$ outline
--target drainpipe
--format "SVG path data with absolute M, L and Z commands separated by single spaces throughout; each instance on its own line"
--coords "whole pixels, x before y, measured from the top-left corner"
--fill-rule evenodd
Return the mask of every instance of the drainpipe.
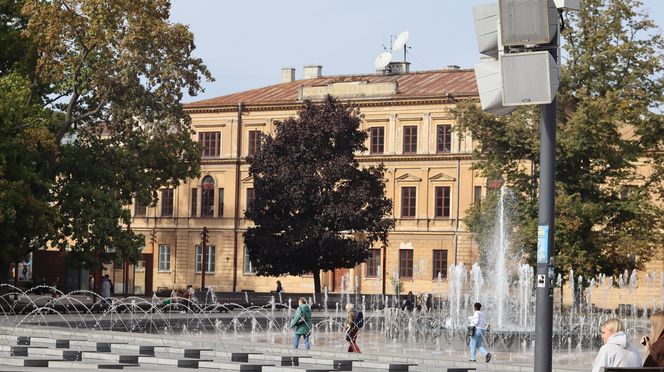
M 461 146 L 461 142 L 460 138 L 457 138 L 458 144 L 458 148 L 456 165 L 457 169 L 456 180 L 456 219 L 455 230 L 454 253 L 454 264 L 457 265 L 458 263 L 457 254 L 458 256 L 458 236 L 460 221 L 460 160 Z
M 235 194 L 235 209 L 234 218 L 233 237 L 234 241 L 233 264 L 233 283 L 232 290 L 234 293 L 237 289 L 237 276 L 238 254 L 238 234 L 240 219 L 239 212 L 240 214 L 240 188 L 241 176 L 240 176 L 242 132 L 242 114 L 244 107 L 243 103 L 239 102 L 237 109 L 237 131 L 236 154 L 236 171 Z

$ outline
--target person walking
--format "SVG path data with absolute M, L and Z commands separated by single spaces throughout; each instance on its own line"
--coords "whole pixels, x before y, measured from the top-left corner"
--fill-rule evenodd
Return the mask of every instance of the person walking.
M 356 320 L 357 314 L 352 303 L 348 303 L 346 306 L 347 313 L 345 333 L 345 338 L 349 343 L 348 352 L 362 353 L 361 352 L 356 340 L 359 329 L 358 325 L 356 324 Z
M 276 288 L 275 292 L 278 293 L 284 292 L 283 291 L 282 282 L 281 284 L 280 280 L 277 280 L 276 283 Z
M 309 338 L 311 331 L 312 324 L 311 319 L 311 309 L 307 304 L 307 300 L 304 298 L 299 298 L 299 305 L 290 324 L 290 328 L 295 328 L 294 333 L 294 339 L 293 344 L 295 349 L 298 349 L 300 336 L 304 338 L 304 348 L 308 350 L 310 349 L 310 345 Z
M 641 356 L 637 350 L 630 344 L 627 335 L 624 333 L 625 329 L 623 324 L 618 318 L 612 318 L 601 324 L 601 336 L 604 343 L 594 361 L 592 372 L 601 372 L 604 367 L 641 367 Z
M 481 303 L 474 303 L 474 314 L 468 318 L 472 331 L 469 345 L 470 347 L 470 362 L 476 362 L 476 353 L 478 349 L 481 353 L 485 355 L 485 362 L 488 363 L 491 359 L 492 355 L 486 349 L 483 345 L 483 339 L 487 329 L 487 325 L 485 316 L 481 309 Z
M 111 297 L 112 289 L 112 285 L 108 274 L 106 274 L 101 280 L 101 297 L 104 299 L 108 299 Z
M 648 352 L 648 355 L 643 363 L 643 367 L 664 367 L 664 311 L 660 310 L 653 313 L 650 318 L 651 327 L 650 336 L 647 336 L 642 339 L 642 343 Z

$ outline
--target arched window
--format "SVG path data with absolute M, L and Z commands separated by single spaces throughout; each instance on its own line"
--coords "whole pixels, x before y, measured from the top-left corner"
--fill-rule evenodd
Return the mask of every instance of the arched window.
M 201 217 L 214 217 L 214 190 L 215 190 L 213 177 L 209 176 L 203 177 L 202 186 L 202 204 Z

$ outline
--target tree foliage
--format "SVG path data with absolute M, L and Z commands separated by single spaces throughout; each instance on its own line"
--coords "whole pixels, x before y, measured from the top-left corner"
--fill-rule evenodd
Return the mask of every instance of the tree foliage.
M 637 0 L 589 0 L 583 2 L 581 13 L 569 15 L 563 35 L 566 57 L 563 64 L 561 84 L 558 94 L 556 189 L 555 266 L 565 274 L 571 269 L 586 276 L 600 273 L 616 274 L 625 269 L 642 268 L 644 263 L 658 257 L 664 242 L 663 229 L 662 193 L 663 118 L 660 111 L 663 101 L 663 39 Z M 519 195 L 520 222 L 514 232 L 524 244 L 523 248 L 532 261 L 536 247 L 538 170 L 530 164 L 539 163 L 539 109 L 520 109 L 506 117 L 496 117 L 485 114 L 473 104 L 459 106 L 457 113 L 461 132 L 468 131 L 478 143 L 474 154 L 478 160 L 476 166 L 489 178 L 504 178 L 506 185 Z M 472 231 L 480 233 L 482 224 L 493 212 L 489 203 L 471 209 L 468 222 Z M 640 174 L 637 168 L 639 164 L 651 165 L 655 171 L 651 174 Z
M 255 198 L 253 207 L 244 214 L 256 225 L 248 229 L 244 236 L 248 253 L 258 275 L 300 275 L 310 273 L 314 276 L 315 292 L 320 292 L 320 271 L 344 267 L 352 267 L 366 260 L 369 248 L 377 241 L 387 244 L 387 234 L 394 222 L 387 217 L 391 212 L 391 202 L 385 195 L 383 179 L 384 169 L 382 165 L 360 168 L 355 156 L 356 152 L 366 150 L 364 143 L 368 133 L 359 130 L 360 118 L 354 110 L 327 96 L 321 104 L 305 101 L 297 116 L 276 125 L 274 136 L 265 136 L 256 154 L 250 161 L 250 173 L 253 178 Z
M 170 0 L 142 0 L 123 2 L 93 0 L 17 1 L 2 1 L 3 21 L 0 43 L 11 46 L 20 55 L 0 54 L 0 75 L 19 74 L 24 82 L 9 91 L 9 97 L 22 100 L 25 114 L 11 119 L 15 128 L 31 142 L 42 146 L 35 150 L 36 159 L 27 165 L 25 171 L 39 175 L 43 190 L 31 194 L 36 198 L 51 205 L 56 216 L 49 232 L 49 240 L 62 248 L 70 243 L 75 252 L 93 268 L 113 258 L 135 260 L 140 252 L 143 238 L 131 232 L 129 211 L 125 208 L 134 200 L 143 205 L 155 203 L 158 188 L 176 186 L 183 178 L 196 176 L 199 171 L 200 154 L 198 144 L 193 141 L 190 121 L 180 104 L 184 92 L 194 95 L 201 90 L 201 79 L 212 79 L 203 62 L 192 55 L 194 49 L 193 36 L 185 25 L 169 23 Z M 29 232 L 22 239 L 34 241 Z M 3 111 L 3 121 L 8 118 Z

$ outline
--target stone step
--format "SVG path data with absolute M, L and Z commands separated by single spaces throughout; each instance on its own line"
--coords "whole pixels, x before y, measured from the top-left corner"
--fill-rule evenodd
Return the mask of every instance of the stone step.
M 138 364 L 138 359 L 140 355 L 114 354 L 110 353 L 92 352 L 82 352 L 82 360 L 86 361 L 89 360 L 100 360 L 114 362 L 124 364 Z
M 71 340 L 67 339 L 56 339 L 44 337 L 29 337 L 29 346 L 45 346 L 59 348 L 66 348 L 66 349 L 70 348 L 70 344 Z
M 99 352 L 111 352 L 111 342 L 102 342 L 83 340 L 73 340 L 69 342 L 71 348 L 84 348 L 91 349 L 95 350 Z
M 253 372 L 261 372 L 263 367 L 268 366 L 274 366 L 273 364 L 239 363 L 235 362 L 223 361 L 200 361 L 197 368 L 204 368 L 222 370 L 232 371 Z
M 94 369 L 123 369 L 126 367 L 136 367 L 136 365 L 119 364 L 111 363 L 95 363 L 85 362 L 63 361 L 50 361 L 48 365 L 49 369 L 54 368 L 79 369 L 83 369 L 87 370 Z
M 191 359 L 180 358 L 176 359 L 163 357 L 145 356 L 141 356 L 137 359 L 139 364 L 154 364 L 158 365 L 171 366 L 183 368 L 198 368 L 199 363 L 202 361 L 211 361 L 213 360 Z
M 259 354 L 252 354 L 254 355 L 249 355 L 248 360 L 250 362 L 270 362 L 276 365 L 281 366 L 300 366 L 300 358 L 309 358 L 309 356 L 295 356 L 281 355 Z
M 48 349 L 50 348 L 33 347 L 31 346 L 26 348 L 27 350 L 27 356 L 33 357 L 41 357 L 56 358 L 61 360 L 70 361 L 81 361 L 81 351 L 64 349 Z
M 250 357 L 253 355 L 260 355 L 260 353 L 254 352 L 234 351 L 212 350 L 207 349 L 200 351 L 200 357 L 209 358 L 223 358 L 235 362 L 248 362 Z
M 213 349 L 184 348 L 180 348 L 165 346 L 154 346 L 154 356 L 177 356 L 187 358 L 194 358 L 201 359 L 201 352 L 206 352 L 213 351 Z
M 331 368 L 319 367 L 309 366 L 305 367 L 301 366 L 266 366 L 262 368 L 262 372 L 325 372 L 336 371 Z
M 360 363 L 356 360 L 331 359 L 317 358 L 305 358 L 300 363 L 301 366 L 312 365 L 326 367 L 330 367 L 331 369 L 343 371 L 351 371 L 353 367 L 353 363 Z
M 49 362 L 58 361 L 54 359 L 42 358 L 33 358 L 11 357 L 0 357 L 0 365 L 8 366 L 27 367 L 49 367 Z
M 363 368 L 378 369 L 384 371 L 392 371 L 396 372 L 400 371 L 403 372 L 407 372 L 411 366 L 416 366 L 416 364 L 410 363 L 396 363 L 373 361 L 358 361 L 353 364 L 359 368 Z
M 134 353 L 146 356 L 155 356 L 155 346 L 151 345 L 146 345 L 124 344 L 116 344 L 114 343 L 110 345 L 110 352 L 115 353 Z

